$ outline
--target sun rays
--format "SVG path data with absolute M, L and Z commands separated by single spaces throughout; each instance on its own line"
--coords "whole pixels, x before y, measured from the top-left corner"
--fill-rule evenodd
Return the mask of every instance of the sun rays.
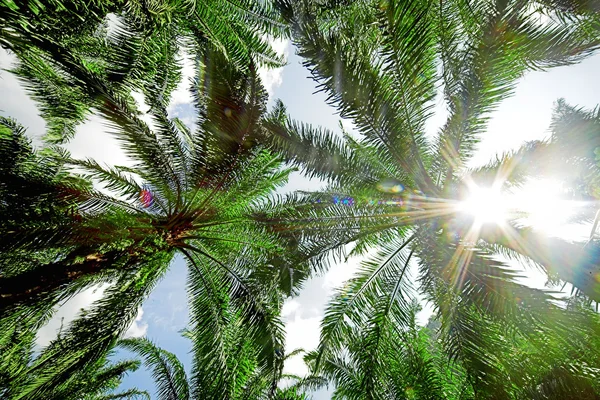
M 570 199 L 559 181 L 548 179 L 539 179 L 527 181 L 521 186 L 510 189 L 500 190 L 507 186 L 503 180 L 497 178 L 491 186 L 480 186 L 470 179 L 466 179 L 465 184 L 468 190 L 464 198 L 455 203 L 456 223 L 446 228 L 459 231 L 449 233 L 457 239 L 455 251 L 445 269 L 452 275 L 455 286 L 460 287 L 468 271 L 474 249 L 479 247 L 480 240 L 503 243 L 511 249 L 521 249 L 541 260 L 551 256 L 545 246 L 539 243 L 541 249 L 533 245 L 528 245 L 520 230 L 529 228 L 540 233 L 545 237 L 560 236 L 565 227 L 573 221 L 573 217 L 582 212 L 589 203 Z M 553 254 L 553 258 L 561 255 Z
M 509 221 L 521 226 L 526 226 L 549 235 L 558 236 L 562 227 L 571 222 L 571 218 L 587 205 L 587 202 L 569 199 L 560 182 L 552 179 L 537 179 L 528 181 L 522 186 L 508 190 L 502 191 L 503 183 L 497 181 L 490 187 L 479 186 L 469 180 L 467 184 L 469 191 L 467 197 L 456 204 L 457 213 L 473 216 L 475 225 L 494 224 L 503 229 Z
M 562 229 L 579 210 L 587 204 L 586 202 L 573 200 L 566 198 L 565 193 L 560 182 L 550 179 L 541 179 L 530 182 L 518 192 L 511 196 L 511 206 L 515 211 L 523 214 L 523 223 L 539 231 L 549 235 L 556 236 L 560 235 Z
M 470 191 L 469 195 L 465 200 L 461 201 L 457 204 L 457 212 L 464 213 L 470 215 L 474 218 L 474 225 L 480 225 L 487 223 L 494 223 L 501 226 L 506 220 L 508 216 L 508 205 L 506 197 L 497 187 L 493 186 L 489 188 L 477 186 L 473 184 L 469 189 Z

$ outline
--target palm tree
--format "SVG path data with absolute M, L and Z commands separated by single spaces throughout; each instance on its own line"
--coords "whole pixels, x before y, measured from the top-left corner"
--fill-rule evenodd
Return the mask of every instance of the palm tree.
M 473 390 L 464 370 L 459 364 L 452 364 L 432 330 L 417 325 L 416 316 L 421 307 L 414 300 L 409 306 L 410 314 L 408 328 L 399 328 L 394 323 L 380 324 L 374 321 L 370 327 L 352 327 L 346 334 L 349 339 L 345 347 L 326 357 L 322 362 L 323 375 L 333 383 L 335 390 L 332 398 L 337 399 L 359 400 L 372 398 L 377 399 L 462 399 L 473 398 Z M 305 357 L 309 365 L 320 356 L 317 351 Z M 377 363 L 372 362 L 372 358 L 377 358 Z M 380 316 L 385 312 L 381 311 Z
M 185 258 L 189 267 L 189 289 L 192 320 L 203 327 L 204 342 L 222 350 L 223 322 L 229 318 L 223 305 L 226 301 L 245 325 L 245 336 L 261 345 L 256 361 L 267 374 L 278 369 L 276 349 L 283 344 L 283 327 L 278 315 L 284 296 L 293 293 L 312 268 L 304 260 L 315 256 L 314 244 L 297 235 L 279 235 L 277 224 L 263 225 L 259 211 L 275 207 L 285 207 L 286 203 L 269 196 L 275 188 L 285 182 L 290 169 L 283 167 L 281 159 L 255 142 L 264 129 L 266 95 L 253 66 L 245 74 L 227 63 L 216 51 L 202 59 L 202 68 L 193 88 L 199 119 L 194 133 L 178 119 L 168 119 L 164 97 L 145 97 L 151 108 L 152 128 L 142 120 L 133 100 L 115 91 L 68 54 L 58 53 L 74 77 L 87 84 L 81 88 L 96 96 L 98 110 L 123 146 L 134 167 L 104 167 L 93 160 L 75 160 L 59 148 L 40 154 L 24 151 L 22 164 L 7 181 L 8 188 L 24 184 L 29 192 L 40 179 L 50 186 L 49 194 L 63 202 L 43 209 L 41 197 L 33 196 L 36 219 L 12 220 L 1 228 L 2 253 L 0 320 L 3 349 L 14 348 L 16 338 L 11 332 L 35 332 L 51 315 L 57 304 L 90 285 L 110 284 L 103 297 L 69 326 L 64 335 L 52 342 L 27 369 L 32 379 L 15 391 L 14 399 L 43 398 L 50 388 L 73 379 L 71 374 L 102 356 L 129 326 L 143 300 L 166 272 L 176 252 Z M 95 185 L 68 185 L 64 179 L 64 162 L 80 170 L 72 176 L 94 180 Z M 4 154 L 10 154 L 10 147 L 23 142 L 22 129 L 14 124 L 9 127 Z M 43 166 L 50 163 L 52 169 L 36 171 L 37 164 Z
M 552 135 L 548 141 L 535 141 L 527 143 L 520 149 L 512 153 L 506 154 L 488 165 L 473 171 L 472 175 L 476 181 L 490 182 L 498 171 L 506 171 L 504 180 L 507 187 L 518 186 L 528 178 L 552 178 L 561 183 L 566 190 L 565 197 L 582 202 L 577 213 L 570 218 L 571 223 L 593 223 L 588 242 L 574 243 L 555 238 L 548 238 L 528 229 L 522 229 L 515 231 L 519 240 L 511 241 L 498 237 L 497 233 L 486 231 L 482 232 L 509 254 L 524 253 L 533 260 L 545 266 L 548 272 L 553 278 L 572 283 L 575 289 L 596 302 L 600 299 L 600 288 L 597 284 L 597 260 L 598 244 L 595 238 L 598 218 L 599 171 L 596 150 L 599 144 L 600 120 L 597 110 L 589 111 L 570 106 L 561 98 L 556 105 L 551 126 Z M 526 243 L 528 248 L 519 248 L 518 243 Z
M 257 354 L 261 351 L 257 343 L 244 336 L 244 326 L 233 314 L 226 326 L 227 350 L 221 354 L 205 349 L 206 345 L 197 335 L 199 327 L 193 330 L 184 331 L 184 335 L 192 340 L 192 363 L 191 376 L 187 376 L 183 365 L 174 354 L 158 347 L 148 339 L 127 339 L 120 341 L 120 346 L 142 357 L 145 365 L 152 370 L 152 375 L 156 385 L 158 400 L 174 399 L 178 400 L 201 399 L 229 399 L 233 400 L 252 399 L 295 400 L 309 399 L 301 390 L 302 381 L 283 389 L 277 387 L 279 379 L 289 377 L 282 373 L 281 369 L 274 374 L 263 371 L 257 363 Z M 282 366 L 286 358 L 298 354 L 298 350 L 285 356 L 282 348 L 277 351 Z M 222 361 L 223 365 L 214 365 Z
M 140 362 L 136 360 L 123 360 L 116 363 L 109 363 L 107 359 L 115 354 L 110 350 L 106 355 L 91 363 L 83 369 L 75 372 L 71 380 L 67 383 L 57 385 L 45 393 L 45 399 L 52 400 L 83 400 L 150 399 L 149 393 L 135 389 L 131 389 L 121 392 L 114 392 L 128 373 L 138 370 Z M 2 366 L 0 380 L 0 395 L 4 398 L 8 399 L 13 397 L 17 388 L 32 378 L 27 373 L 28 366 L 35 360 L 35 334 L 27 334 L 19 337 L 18 347 L 11 354 L 3 353 Z
M 94 103 L 94 98 L 80 88 L 76 77 L 69 74 L 68 66 L 62 63 L 56 52 L 70 52 L 80 59 L 88 69 L 102 75 L 113 87 L 127 94 L 133 90 L 169 98 L 181 78 L 182 52 L 187 52 L 194 56 L 203 52 L 207 44 L 220 53 L 231 64 L 245 72 L 251 64 L 268 67 L 282 66 L 284 61 L 272 48 L 266 37 L 280 38 L 285 36 L 287 31 L 271 1 L 239 0 L 220 1 L 216 0 L 190 1 L 184 0 L 138 1 L 134 0 L 88 1 L 37 0 L 30 2 L 0 2 L 0 46 L 14 53 L 20 62 L 14 71 L 30 89 L 48 126 L 46 139 L 59 143 L 73 137 L 77 125 L 84 121 Z
M 443 344 L 450 358 L 464 366 L 477 398 L 509 398 L 512 389 L 506 385 L 508 370 L 503 364 L 506 337 L 516 337 L 537 347 L 538 353 L 543 353 L 543 345 L 534 339 L 541 331 L 564 342 L 567 349 L 578 347 L 568 339 L 575 327 L 586 330 L 589 316 L 579 310 L 566 311 L 557 305 L 551 293 L 518 283 L 518 274 L 494 256 L 508 251 L 541 264 L 544 271 L 555 272 L 594 300 L 597 285 L 582 285 L 579 271 L 567 271 L 573 265 L 533 256 L 537 247 L 529 230 L 507 222 L 505 227 L 484 225 L 459 213 L 457 207 L 472 182 L 466 166 L 484 129 L 490 112 L 513 91 L 517 81 L 526 71 L 574 63 L 592 53 L 600 45 L 598 29 L 588 29 L 595 16 L 571 14 L 564 10 L 533 7 L 527 2 L 391 1 L 323 2 L 323 8 L 304 1 L 288 5 L 286 12 L 291 21 L 294 41 L 319 86 L 343 117 L 352 120 L 360 136 L 337 137 L 329 132 L 293 122 L 281 108 L 277 118 L 270 119 L 270 143 L 292 164 L 302 167 L 307 174 L 330 181 L 330 188 L 323 192 L 306 195 L 329 220 L 311 220 L 308 229 L 344 230 L 347 243 L 354 243 L 353 254 L 360 254 L 376 245 L 377 253 L 364 263 L 356 278 L 332 298 L 322 324 L 321 341 L 313 366 L 316 374 L 324 368 L 324 362 L 353 341 L 352 330 L 359 328 L 361 339 L 373 343 L 370 356 L 361 367 L 364 371 L 380 371 L 389 326 L 407 327 L 411 294 L 411 264 L 419 269 L 413 280 L 422 296 L 433 304 L 439 314 Z M 450 117 L 434 138 L 426 137 L 424 125 L 433 112 L 436 88 L 441 83 Z M 371 373 L 369 385 L 363 382 L 366 398 L 377 398 L 376 385 L 385 378 Z M 546 368 L 554 361 L 544 358 Z M 281 216 L 274 212 L 272 218 L 278 221 Z

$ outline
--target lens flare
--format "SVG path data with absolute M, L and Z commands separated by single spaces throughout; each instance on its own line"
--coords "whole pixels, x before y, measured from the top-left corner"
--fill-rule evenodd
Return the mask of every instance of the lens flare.
M 537 179 L 526 182 L 523 186 L 503 192 L 499 190 L 500 185 L 495 183 L 492 187 L 480 187 L 473 183 L 468 183 L 469 191 L 468 197 L 457 204 L 457 211 L 475 217 L 475 224 L 494 223 L 502 226 L 508 220 L 520 221 L 519 223 L 552 236 L 560 236 L 561 232 L 569 222 L 570 218 L 582 207 L 587 204 L 582 201 L 576 201 L 566 198 L 561 183 L 550 179 Z
M 549 179 L 542 179 L 529 182 L 520 190 L 511 196 L 511 208 L 526 215 L 523 222 L 527 225 L 551 235 L 558 233 L 582 204 L 582 202 L 573 201 L 565 198 L 561 184 L 555 180 Z
M 154 201 L 154 198 L 152 194 L 147 188 L 143 188 L 140 192 L 140 200 L 144 207 L 146 208 L 151 207 Z
M 403 191 L 404 187 L 400 181 L 393 179 L 384 179 L 377 184 L 377 188 L 382 192 L 389 193 L 399 193 Z
M 474 185 L 470 188 L 470 192 L 469 197 L 458 203 L 457 211 L 474 216 L 476 224 L 491 223 L 501 224 L 506 221 L 508 212 L 508 203 L 506 198 L 499 190 L 494 187 L 481 187 Z

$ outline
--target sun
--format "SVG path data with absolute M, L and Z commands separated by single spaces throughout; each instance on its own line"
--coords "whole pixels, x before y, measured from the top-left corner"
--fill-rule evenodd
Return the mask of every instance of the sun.
M 559 235 L 561 230 L 568 224 L 570 219 L 585 202 L 575 201 L 568 198 L 560 182 L 552 179 L 536 179 L 528 181 L 521 186 L 507 191 L 501 191 L 500 184 L 496 183 L 489 187 L 479 186 L 473 183 L 468 185 L 469 190 L 466 198 L 458 203 L 457 210 L 461 213 L 472 216 L 474 220 L 474 225 L 479 226 L 492 223 L 501 226 L 505 225 L 509 221 L 517 221 L 519 225 L 529 226 L 536 230 L 554 236 Z
M 506 220 L 508 215 L 507 200 L 505 195 L 495 186 L 489 187 L 482 187 L 475 185 L 470 185 L 469 194 L 466 199 L 458 203 L 458 211 L 465 214 L 470 215 L 474 218 L 474 224 L 479 225 L 487 223 L 503 224 Z

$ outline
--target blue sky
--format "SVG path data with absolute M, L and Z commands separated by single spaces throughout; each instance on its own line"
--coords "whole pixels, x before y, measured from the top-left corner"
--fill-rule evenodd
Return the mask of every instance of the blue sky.
M 600 82 L 597 71 L 600 71 L 600 56 L 596 56 L 577 65 L 555 69 L 550 72 L 535 72 L 527 74 L 518 85 L 515 96 L 504 101 L 493 115 L 486 134 L 482 138 L 472 165 L 484 164 L 496 154 L 514 149 L 527 140 L 539 139 L 547 137 L 553 102 L 562 96 L 571 104 L 592 108 L 600 101 Z M 166 276 L 145 302 L 140 313 L 129 334 L 136 336 L 144 335 L 178 356 L 190 368 L 189 342 L 177 333 L 187 325 L 187 302 L 185 290 L 186 268 L 181 259 L 177 258 Z M 325 94 L 315 93 L 315 84 L 287 41 L 278 44 L 279 50 L 288 55 L 288 65 L 280 71 L 263 72 L 270 94 L 270 105 L 275 97 L 283 100 L 292 116 L 296 119 L 338 132 L 339 117 L 332 108 L 325 104 Z M 319 334 L 319 323 L 327 298 L 335 287 L 351 276 L 359 261 L 354 259 L 345 264 L 337 264 L 327 273 L 308 282 L 299 297 L 288 300 L 284 308 L 289 351 L 299 346 L 309 350 L 317 345 Z M 108 164 L 121 164 L 125 162 L 123 153 L 106 132 L 99 118 L 93 116 L 79 128 L 77 137 L 68 145 L 74 157 L 93 157 Z M 44 134 L 45 124 L 38 115 L 35 105 L 12 76 L 6 72 L 0 72 L 0 114 L 14 117 L 29 128 L 29 134 L 34 140 Z M 78 296 L 62 308 L 57 315 L 39 334 L 39 345 L 47 343 L 54 335 L 63 317 L 68 321 L 80 309 L 101 295 L 101 290 L 90 290 Z M 154 387 L 148 372 L 142 369 L 125 379 L 125 387 L 136 386 L 154 393 Z M 186 103 L 188 99 L 184 85 L 175 95 L 171 112 L 191 121 L 190 108 Z M 436 114 L 428 124 L 429 134 L 434 134 L 446 119 L 444 106 L 440 99 L 436 105 Z M 321 183 L 307 180 L 295 173 L 285 190 L 318 188 Z M 306 372 L 299 357 L 286 364 L 286 370 L 297 373 Z M 561 227 L 560 231 L 572 237 L 580 236 L 580 227 Z M 7 53 L 0 50 L 0 66 L 7 68 L 12 60 Z M 315 400 L 330 399 L 330 392 L 322 391 L 314 395 Z

